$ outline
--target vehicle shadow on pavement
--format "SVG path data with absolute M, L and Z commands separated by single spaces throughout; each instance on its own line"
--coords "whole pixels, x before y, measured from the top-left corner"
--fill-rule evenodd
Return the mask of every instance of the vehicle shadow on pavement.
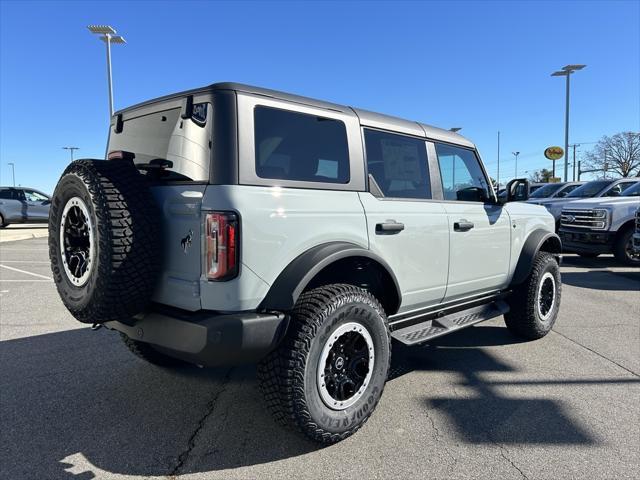
M 640 292 L 640 272 L 616 272 L 604 270 L 587 270 L 589 271 L 569 272 L 562 272 L 562 279 L 563 284 L 584 288 L 600 290 L 617 291 L 635 291 Z
M 512 336 L 505 328 L 490 326 L 469 328 L 436 341 L 430 346 L 415 349 L 399 348 L 394 349 L 396 373 L 424 370 L 438 372 L 448 371 L 457 373 L 461 378 L 462 393 L 450 397 L 428 397 L 424 400 L 426 409 L 438 411 L 446 415 L 460 441 L 473 444 L 491 443 L 501 445 L 551 445 L 555 444 L 574 445 L 594 445 L 600 442 L 581 426 L 561 401 L 548 398 L 522 398 L 519 390 L 516 398 L 504 396 L 504 391 L 510 387 L 510 381 L 491 382 L 491 373 L 519 373 L 510 366 L 501 362 L 484 349 L 472 347 L 503 345 L 523 342 Z M 527 383 L 515 382 L 520 386 Z
M 321 447 L 276 424 L 265 409 L 255 379 L 255 368 L 213 369 L 186 368 L 181 371 L 168 371 L 145 363 L 132 355 L 113 333 L 82 328 L 74 330 L 0 342 L 2 443 L 0 458 L 3 478 L 89 479 L 104 476 L 106 472 L 122 475 L 158 476 L 211 471 L 269 462 L 304 454 Z

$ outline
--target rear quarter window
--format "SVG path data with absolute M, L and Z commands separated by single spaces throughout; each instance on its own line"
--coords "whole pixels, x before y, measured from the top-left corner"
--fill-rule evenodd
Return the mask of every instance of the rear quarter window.
M 261 178 L 326 183 L 348 183 L 350 179 L 349 174 L 349 158 L 346 127 L 342 121 L 313 115 L 267 107 L 257 106 L 254 111 L 255 150 L 256 154 L 255 163 L 256 175 Z

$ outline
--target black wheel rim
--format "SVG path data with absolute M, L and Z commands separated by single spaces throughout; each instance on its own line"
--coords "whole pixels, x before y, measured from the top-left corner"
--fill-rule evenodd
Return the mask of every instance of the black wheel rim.
M 538 307 L 540 315 L 543 320 L 547 320 L 549 318 L 554 307 L 556 290 L 555 285 L 555 279 L 551 273 L 547 272 L 541 280 L 538 297 Z
M 365 327 L 354 322 L 340 326 L 325 343 L 318 366 L 318 385 L 322 399 L 331 409 L 341 410 L 348 407 L 354 403 L 362 396 L 371 377 L 374 363 L 373 341 Z
M 74 197 L 67 202 L 63 211 L 60 228 L 60 246 L 64 270 L 69 280 L 76 286 L 82 286 L 88 279 L 93 260 L 92 225 L 88 209 L 80 198 Z

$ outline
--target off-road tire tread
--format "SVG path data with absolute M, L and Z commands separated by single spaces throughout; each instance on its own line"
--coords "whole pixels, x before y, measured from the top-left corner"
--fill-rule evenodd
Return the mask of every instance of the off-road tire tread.
M 536 316 L 536 299 L 538 284 L 538 278 L 542 275 L 545 268 L 549 263 L 553 263 L 558 268 L 557 262 L 553 255 L 547 252 L 542 251 L 537 253 L 533 263 L 531 272 L 525 281 L 513 289 L 512 295 L 509 299 L 510 311 L 504 317 L 507 328 L 515 335 L 522 338 L 533 340 L 544 337 L 550 330 L 541 329 Z M 558 302 L 561 297 L 561 283 L 556 281 L 556 287 L 558 294 Z
M 153 292 L 159 272 L 161 244 L 160 223 L 160 213 L 145 180 L 132 163 L 122 160 L 77 160 L 70 164 L 63 173 L 62 178 L 67 175 L 75 175 L 81 178 L 91 197 L 97 222 L 97 244 L 100 263 L 98 270 L 91 273 L 95 278 L 96 285 L 91 303 L 80 309 L 65 303 L 75 318 L 84 323 L 98 323 L 129 318 L 141 312 L 146 306 Z M 65 207 L 60 200 L 60 181 L 53 195 L 49 225 L 49 250 L 52 270 L 56 284 L 60 291 L 60 283 L 66 281 L 63 266 L 59 265 L 56 251 L 59 247 L 59 213 Z
M 366 303 L 377 311 L 385 326 L 389 348 L 389 364 L 391 359 L 391 338 L 385 313 L 379 301 L 367 291 L 349 284 L 332 284 L 304 292 L 300 296 L 291 314 L 291 319 L 286 337 L 280 347 L 269 354 L 258 366 L 258 376 L 260 387 L 268 409 L 276 421 L 282 425 L 295 428 L 315 441 L 326 444 L 336 443 L 355 433 L 369 418 L 382 394 L 382 389 L 375 402 L 361 420 L 351 428 L 341 433 L 328 432 L 317 425 L 312 419 L 307 406 L 303 389 L 305 370 L 305 359 L 311 347 L 311 342 L 318 332 L 326 318 L 345 303 L 357 302 Z
M 614 256 L 617 261 L 625 265 L 632 266 L 637 266 L 640 262 L 635 262 L 629 259 L 627 255 L 625 250 L 628 239 L 628 234 L 629 236 L 633 235 L 633 227 L 629 227 L 622 232 L 620 232 L 616 240 L 613 250 Z

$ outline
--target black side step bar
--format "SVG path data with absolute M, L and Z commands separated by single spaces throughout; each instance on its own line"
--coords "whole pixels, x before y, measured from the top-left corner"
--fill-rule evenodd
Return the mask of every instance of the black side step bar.
M 393 331 L 391 334 L 393 338 L 406 345 L 418 345 L 447 334 L 486 320 L 490 319 L 503 315 L 509 311 L 509 307 L 507 303 L 501 300 L 460 311 L 444 316 L 426 321 Z

